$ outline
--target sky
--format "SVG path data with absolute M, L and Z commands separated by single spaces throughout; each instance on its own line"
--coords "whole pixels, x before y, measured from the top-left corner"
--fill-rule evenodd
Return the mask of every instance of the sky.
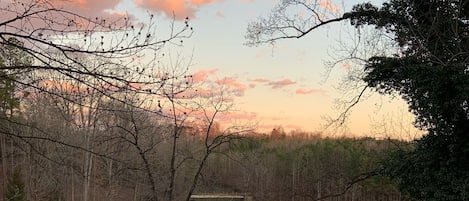
M 341 81 L 350 69 L 348 65 L 342 65 L 335 68 L 328 74 L 325 63 L 332 60 L 331 53 L 345 35 L 348 25 L 340 23 L 319 29 L 298 40 L 284 40 L 273 45 L 262 45 L 254 48 L 243 45 L 246 41 L 244 37 L 248 23 L 260 16 L 266 16 L 279 0 L 99 0 L 72 0 L 68 1 L 54 0 L 59 4 L 72 5 L 73 9 L 91 16 L 110 16 L 125 13 L 143 19 L 150 12 L 155 13 L 162 29 L 168 28 L 174 13 L 176 21 L 181 21 L 188 17 L 194 29 L 194 35 L 184 43 L 184 47 L 170 50 L 192 58 L 191 72 L 199 79 L 215 82 L 222 82 L 236 91 L 234 115 L 255 123 L 260 131 L 268 131 L 280 126 L 287 131 L 295 130 L 311 132 L 322 132 L 326 135 L 335 135 L 407 138 L 414 137 L 416 131 L 412 129 L 412 115 L 408 113 L 405 103 L 399 98 L 391 98 L 374 93 L 367 94 L 367 99 L 354 107 L 345 127 L 338 132 L 331 129 L 325 130 L 326 116 L 335 117 L 342 110 L 334 109 L 337 98 L 344 100 L 344 93 L 337 89 Z M 348 9 L 352 4 L 362 2 L 357 0 L 351 0 L 346 3 L 325 0 L 321 0 L 322 4 L 337 6 L 339 12 Z

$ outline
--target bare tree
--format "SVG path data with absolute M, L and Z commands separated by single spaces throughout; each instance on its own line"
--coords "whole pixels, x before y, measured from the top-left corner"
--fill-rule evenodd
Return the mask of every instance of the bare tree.
M 199 179 L 202 175 L 202 171 L 209 157 L 214 154 L 224 152 L 220 150 L 225 145 L 230 143 L 235 140 L 242 139 L 244 134 L 254 131 L 254 127 L 251 125 L 236 125 L 233 119 L 232 125 L 227 124 L 225 129 L 221 129 L 216 120 L 225 113 L 233 112 L 233 98 L 234 94 L 231 94 L 229 88 L 221 83 L 220 84 L 213 86 L 212 92 L 216 92 L 209 97 L 198 99 L 197 104 L 199 108 L 201 118 L 200 122 L 203 146 L 200 156 L 197 160 L 196 170 L 191 180 L 190 186 L 187 193 L 186 201 L 190 201 L 191 196 L 194 192 L 199 182 Z
M 0 69 L 17 74 L 25 74 L 32 71 L 36 72 L 36 77 L 26 77 L 14 80 L 19 88 L 25 89 L 30 88 L 48 92 L 47 88 L 40 85 L 41 81 L 48 80 L 51 72 L 58 73 L 71 80 L 76 80 L 81 86 L 96 90 L 112 99 L 116 99 L 115 92 L 126 90 L 133 90 L 143 94 L 154 94 L 153 90 L 160 88 L 165 81 L 160 79 L 153 79 L 158 69 L 155 69 L 157 62 L 164 54 L 161 50 L 167 44 L 180 45 L 184 39 L 189 38 L 192 32 L 188 19 L 179 27 L 174 21 L 170 24 L 169 30 L 165 36 L 156 29 L 156 21 L 153 15 L 149 15 L 149 22 L 141 23 L 129 16 L 123 16 L 114 19 L 92 18 L 64 9 L 55 7 L 51 2 L 40 0 L 17 0 L 0 3 L 0 13 L 3 19 L 0 23 L 0 45 L 13 47 L 32 58 L 33 62 L 28 64 L 15 63 L 1 67 Z M 96 61 L 93 65 L 83 63 L 81 58 Z M 132 87 L 132 85 L 146 85 L 141 88 Z
M 13 143 L 18 141 L 27 145 L 28 150 L 23 150 L 32 157 L 31 152 L 37 152 L 37 156 L 54 163 L 70 167 L 73 174 L 77 172 L 73 159 L 62 161 L 62 157 L 51 157 L 49 151 L 55 149 L 47 147 L 51 142 L 55 148 L 62 150 L 64 146 L 72 149 L 71 155 L 84 153 L 83 171 L 84 176 L 83 197 L 87 200 L 92 180 L 91 175 L 97 156 L 113 161 L 109 153 L 96 149 L 93 144 L 93 138 L 110 122 L 98 122 L 103 110 L 115 111 L 148 108 L 127 99 L 121 94 L 131 92 L 138 97 L 157 97 L 161 95 L 161 89 L 169 80 L 179 78 L 162 78 L 158 63 L 164 56 L 163 48 L 168 45 L 179 46 L 192 35 L 192 29 L 189 25 L 189 19 L 179 24 L 173 21 L 169 23 L 169 30 L 157 30 L 154 14 L 148 14 L 148 22 L 141 22 L 131 16 L 124 15 L 114 18 L 91 17 L 63 8 L 54 6 L 53 2 L 46 0 L 14 0 L 0 2 L 0 30 L 1 82 L 14 82 L 14 95 L 23 100 L 32 101 L 39 97 L 45 98 L 57 112 L 53 118 L 41 118 L 44 120 L 62 117 L 63 126 L 71 130 L 60 130 L 56 125 L 38 124 L 29 121 L 33 117 L 10 118 L 2 117 L 2 124 L 0 131 L 2 135 L 2 178 L 7 176 L 5 143 L 11 142 L 13 146 L 22 146 Z M 78 130 L 83 133 L 85 143 L 65 134 L 67 132 L 79 133 Z M 118 108 L 103 107 L 103 103 L 111 101 L 117 102 L 126 106 Z M 1 109 L 13 114 L 13 108 L 2 105 Z M 22 106 L 18 110 L 22 112 L 29 107 Z M 71 183 L 73 188 L 75 182 L 72 174 Z M 14 125 L 13 131 L 11 127 L 2 125 Z M 73 189 L 71 199 L 75 199 Z
M 3 118 L 1 123 L 16 125 L 12 132 L 6 126 L 1 129 L 2 136 L 7 136 L 28 146 L 24 151 L 31 160 L 29 168 L 32 175 L 38 176 L 43 170 L 55 176 L 44 178 L 44 182 L 58 181 L 66 189 L 60 192 L 72 200 L 90 200 L 99 185 L 107 187 L 110 193 L 112 182 L 132 181 L 136 201 L 138 193 L 148 190 L 147 200 L 177 200 L 176 196 L 189 198 L 196 188 L 199 177 L 208 157 L 223 145 L 238 137 L 249 128 L 236 126 L 214 133 L 215 118 L 221 113 L 229 111 L 232 107 L 231 98 L 220 89 L 220 93 L 210 95 L 188 92 L 193 85 L 188 69 L 191 63 L 181 64 L 179 59 L 167 67 L 158 62 L 164 59 L 164 46 L 178 46 L 193 33 L 188 19 L 179 25 L 173 19 L 168 30 L 161 34 L 156 28 L 155 18 L 150 13 L 149 21 L 144 24 L 129 16 L 117 18 L 92 18 L 55 6 L 48 0 L 15 0 L 0 3 L 0 46 L 11 48 L 27 62 L 12 61 L 0 66 L 0 70 L 6 74 L 0 79 L 15 82 L 15 89 L 21 96 L 23 103 L 19 109 L 23 120 Z M 202 149 L 190 154 L 179 142 L 188 128 L 195 125 L 202 127 Z M 193 169 L 194 175 L 189 176 L 191 183 L 177 188 L 178 170 L 183 167 Z M 66 177 L 60 179 L 54 170 L 68 173 Z M 30 184 L 30 199 L 38 200 L 42 195 L 33 195 Z M 2 59 L 9 57 L 7 52 L 1 52 Z M 158 157 L 166 153 L 168 161 Z M 44 161 L 48 164 L 35 171 Z M 171 148 L 165 153 L 163 144 Z M 106 176 L 95 174 L 104 172 L 106 166 Z M 161 166 L 167 168 L 168 172 L 162 170 Z M 62 189 L 53 189 L 56 193 Z M 113 195 L 106 197 L 111 200 Z
M 191 60 L 186 61 L 179 55 L 174 59 L 170 58 L 169 65 L 166 65 L 164 68 L 167 73 L 161 75 L 163 79 L 168 80 L 167 85 L 162 88 L 163 95 L 161 100 L 158 101 L 158 109 L 168 117 L 168 124 L 171 125 L 171 133 L 168 139 L 171 145 L 169 171 L 169 182 L 166 194 L 167 194 L 169 201 L 174 200 L 176 176 L 177 170 L 180 165 L 185 162 L 186 158 L 184 156 L 180 161 L 178 154 L 179 150 L 178 143 L 180 138 L 183 133 L 186 126 L 186 121 L 193 111 L 191 107 L 188 103 L 187 98 L 196 98 L 194 97 L 183 97 L 193 85 L 192 78 L 188 73 L 189 66 L 192 65 Z M 172 79 L 176 77 L 182 77 L 185 79 Z
M 157 151 L 157 145 L 163 141 L 162 136 L 165 134 L 161 132 L 169 132 L 165 129 L 161 130 L 165 126 L 156 122 L 157 118 L 155 117 L 152 118 L 152 113 L 132 107 L 127 106 L 129 110 L 123 111 L 116 111 L 112 112 L 113 119 L 111 125 L 114 129 L 111 130 L 115 133 L 111 136 L 111 139 L 106 139 L 106 141 L 114 139 L 113 141 L 125 146 L 130 146 L 126 149 L 128 153 L 122 153 L 128 157 L 135 157 L 140 160 L 124 159 L 120 159 L 130 168 L 140 170 L 145 174 L 144 178 L 148 181 L 150 192 L 146 199 L 151 200 L 159 200 L 159 194 L 161 186 L 161 179 L 157 178 L 159 171 L 155 169 L 155 163 L 157 159 L 154 159 Z M 121 103 L 116 104 L 126 108 L 126 106 Z M 138 103 L 135 99 L 133 103 Z
M 346 124 L 347 120 L 351 113 L 354 106 L 376 93 L 361 80 L 365 76 L 364 67 L 370 57 L 388 55 L 394 54 L 398 52 L 397 44 L 392 39 L 392 35 L 384 30 L 376 29 L 369 27 L 361 27 L 357 28 L 341 27 L 341 34 L 337 36 L 338 44 L 330 53 L 331 59 L 325 63 L 327 68 L 325 76 L 326 80 L 333 68 L 342 67 L 347 69 L 347 75 L 340 82 L 338 88 L 342 96 L 335 101 L 335 109 L 340 113 L 332 117 L 328 116 L 324 117 L 326 121 L 325 128 L 341 129 Z M 335 5 L 330 1 L 308 0 L 281 0 L 272 10 L 269 16 L 264 17 L 260 17 L 256 20 L 249 23 L 245 37 L 247 46 L 256 46 L 264 44 L 274 44 L 282 40 L 289 39 L 299 39 L 304 37 L 312 31 L 344 22 L 354 17 L 349 13 L 344 13 L 345 8 L 341 6 Z
M 343 128 L 354 107 L 364 99 L 365 99 L 377 91 L 373 89 L 363 79 L 366 75 L 365 67 L 369 62 L 369 58 L 396 54 L 400 52 L 397 43 L 393 39 L 392 33 L 383 29 L 376 29 L 372 27 L 360 26 L 358 25 L 347 32 L 346 38 L 340 38 L 339 44 L 338 48 L 334 49 L 332 55 L 332 62 L 326 62 L 327 69 L 326 78 L 334 67 L 341 66 L 346 68 L 348 73 L 340 83 L 339 89 L 344 96 L 336 101 L 336 108 L 340 113 L 334 117 L 326 117 L 326 128 L 331 128 L 338 129 Z M 257 46 L 263 44 L 274 44 L 281 40 L 290 39 L 299 39 L 304 37 L 313 31 L 341 22 L 347 22 L 353 18 L 358 19 L 373 12 L 371 4 L 359 5 L 353 8 L 362 11 L 362 13 L 355 12 L 342 12 L 346 9 L 333 4 L 331 1 L 309 0 L 281 0 L 275 7 L 267 17 L 261 17 L 254 21 L 249 23 L 245 37 L 247 46 Z M 378 169 L 358 175 L 348 182 L 341 186 L 342 189 L 336 189 L 330 192 L 325 193 L 318 191 L 316 196 L 311 196 L 311 200 L 323 200 L 332 197 L 336 197 L 344 194 L 357 183 L 374 176 L 378 174 L 380 170 Z M 321 189 L 322 182 L 317 180 L 318 189 Z

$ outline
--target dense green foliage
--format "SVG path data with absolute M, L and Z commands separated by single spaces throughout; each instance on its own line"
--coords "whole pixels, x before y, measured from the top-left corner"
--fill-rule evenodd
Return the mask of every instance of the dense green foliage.
M 403 189 L 407 191 L 415 198 L 419 200 L 469 200 L 469 64 L 469 1 L 463 0 L 414 1 L 408 0 L 391 0 L 379 8 L 368 3 L 356 5 L 351 12 L 344 15 L 356 26 L 371 25 L 384 30 L 393 35 L 401 50 L 401 54 L 384 57 L 371 57 L 365 69 L 367 73 L 364 80 L 370 86 L 385 94 L 398 93 L 408 102 L 409 108 L 416 116 L 416 126 L 428 130 L 428 134 L 416 142 L 416 147 L 414 151 L 397 153 L 395 158 L 389 164 L 387 173 L 398 181 Z

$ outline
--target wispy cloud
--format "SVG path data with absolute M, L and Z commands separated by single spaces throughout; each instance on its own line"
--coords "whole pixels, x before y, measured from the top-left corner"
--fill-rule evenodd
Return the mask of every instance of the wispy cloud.
M 202 82 L 207 80 L 209 76 L 214 75 L 216 75 L 219 71 L 219 69 L 204 69 L 202 70 L 196 71 L 196 72 L 192 74 L 192 78 L 194 82 Z
M 268 79 L 260 78 L 256 78 L 249 81 L 255 82 L 262 83 L 270 82 L 269 81 Z
M 255 86 L 255 84 L 259 83 L 260 84 L 271 87 L 273 89 L 279 89 L 287 86 L 296 84 L 297 82 L 289 79 L 277 80 L 271 80 L 263 78 L 256 78 L 254 79 L 250 79 L 249 82 Z M 253 88 L 252 86 L 251 88 Z
M 266 84 L 269 86 L 271 86 L 272 89 L 279 89 L 287 86 L 296 84 L 296 82 L 289 79 L 282 79 L 284 80 L 276 81 L 270 81 Z
M 216 81 L 217 84 L 229 87 L 236 96 L 243 96 L 247 88 L 247 87 L 245 84 L 238 81 L 234 78 L 230 77 L 225 77 L 227 78 L 220 79 Z
M 198 88 L 194 88 L 188 89 L 176 95 L 176 98 L 180 99 L 184 99 L 203 98 L 211 98 L 216 96 L 219 95 L 220 92 L 216 89 L 207 88 L 201 87 L 196 87 Z
M 219 115 L 218 117 L 220 121 L 224 121 L 231 122 L 234 120 L 232 119 L 241 120 L 252 121 L 257 119 L 258 115 L 256 112 L 250 112 L 241 111 L 237 112 L 231 112 L 219 113 Z
M 199 97 L 206 98 L 218 95 L 223 92 L 227 92 L 232 95 L 240 97 L 243 96 L 248 88 L 255 88 L 255 83 L 254 85 L 247 83 L 246 84 L 241 81 L 236 77 L 227 77 L 217 78 L 217 75 L 220 75 L 220 69 L 203 69 L 197 71 L 192 74 L 192 78 L 193 82 L 197 87 L 192 90 L 193 91 L 188 91 L 182 94 L 185 98 L 195 97 Z
M 301 88 L 296 90 L 296 94 L 306 95 L 309 94 L 317 94 L 315 93 L 325 94 L 326 92 L 325 90 L 321 89 L 305 89 Z
M 340 10 L 338 6 L 333 4 L 332 1 L 333 0 L 319 0 L 316 2 L 318 2 L 320 6 L 329 11 L 334 12 L 338 12 Z

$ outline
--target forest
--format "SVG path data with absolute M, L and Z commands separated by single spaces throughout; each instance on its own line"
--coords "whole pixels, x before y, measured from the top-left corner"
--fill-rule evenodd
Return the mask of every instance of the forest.
M 396 149 L 411 148 L 412 145 L 406 142 L 368 138 L 327 138 L 317 134 L 297 132 L 293 134 L 279 133 L 275 135 L 256 133 L 251 133 L 216 148 L 207 160 L 197 183 L 196 194 L 219 193 L 250 195 L 256 200 L 301 200 L 410 200 L 398 190 L 396 183 L 376 172 L 383 165 L 383 161 Z M 89 148 L 93 153 L 78 149 L 72 149 L 54 142 L 31 143 L 7 137 L 3 139 L 4 147 L 2 161 L 3 175 L 7 175 L 6 192 L 7 200 L 85 200 L 84 196 L 88 196 L 87 200 L 147 200 L 152 194 L 150 178 L 145 169 L 149 166 L 158 194 L 164 195 L 170 181 L 171 144 L 162 137 L 171 130 L 162 125 L 155 125 L 148 119 L 140 124 L 141 128 L 140 140 L 146 142 L 138 146 L 145 150 L 149 146 L 156 146 L 142 158 L 139 148 L 121 139 L 111 139 L 117 134 L 122 137 L 128 134 L 102 127 L 86 135 L 89 130 L 83 130 L 66 127 L 67 121 L 61 118 L 62 114 L 50 114 L 59 111 L 42 103 L 39 107 L 43 112 L 31 109 L 35 114 L 41 114 L 40 118 L 31 117 L 36 126 L 44 129 L 44 134 L 33 130 L 22 132 L 29 132 L 37 138 L 49 138 L 62 142 L 78 142 L 73 146 Z M 178 158 L 184 157 L 185 163 L 179 162 L 174 180 L 174 200 L 183 200 L 205 153 L 204 135 L 193 129 L 186 129 L 179 138 Z M 20 186 L 21 198 L 13 198 L 14 186 Z M 122 125 L 131 123 L 121 119 Z
M 203 83 L 190 70 L 192 59 L 179 54 L 168 54 L 170 48 L 183 48 L 184 41 L 191 39 L 194 30 L 188 17 L 169 22 L 166 30 L 162 30 L 153 13 L 149 12 L 145 21 L 134 19 L 132 15 L 88 17 L 51 0 L 12 0 L 0 2 L 0 188 L 1 199 L 6 201 L 119 200 L 149 201 L 168 200 L 191 200 L 191 195 L 203 193 L 226 193 L 250 195 L 257 201 L 310 200 L 422 200 L 430 201 L 469 200 L 469 32 L 469 0 L 443 0 L 429 1 L 389 0 L 378 6 L 368 3 L 359 3 L 339 15 L 321 1 L 299 0 L 282 0 L 272 10 L 270 14 L 248 24 L 245 37 L 247 46 L 271 45 L 287 39 L 304 39 L 305 35 L 333 23 L 346 22 L 357 34 L 357 43 L 329 67 L 346 62 L 353 68 L 345 79 L 354 96 L 344 101 L 337 117 L 327 122 L 329 126 L 343 126 L 353 109 L 368 91 L 402 98 L 415 116 L 414 125 L 425 133 L 422 138 L 408 142 L 389 139 L 330 137 L 321 133 L 294 132 L 288 133 L 275 129 L 265 134 L 256 132 L 256 124 L 231 118 L 230 125 L 218 121 L 234 110 L 235 98 L 240 93 L 221 82 Z M 298 10 L 310 16 L 299 15 Z

